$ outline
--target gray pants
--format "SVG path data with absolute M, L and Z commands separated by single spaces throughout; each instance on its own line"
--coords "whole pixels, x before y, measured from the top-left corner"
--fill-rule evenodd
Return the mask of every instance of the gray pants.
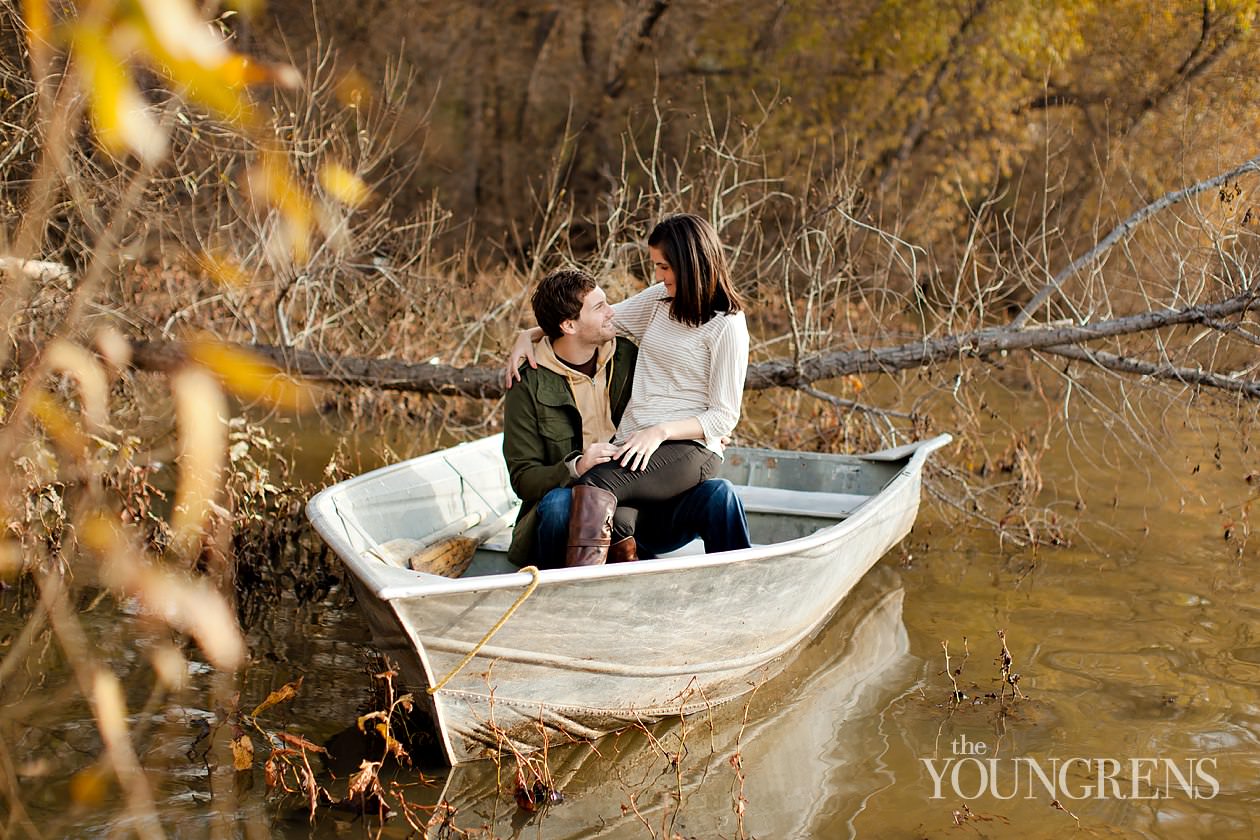
M 615 461 L 598 465 L 583 475 L 577 483 L 599 487 L 614 494 L 618 502 L 618 508 L 614 518 L 614 540 L 634 535 L 637 517 L 636 502 L 661 502 L 674 498 L 714 476 L 720 464 L 719 456 L 696 441 L 669 441 L 662 444 L 652 455 L 646 467 L 641 470 L 629 470 Z

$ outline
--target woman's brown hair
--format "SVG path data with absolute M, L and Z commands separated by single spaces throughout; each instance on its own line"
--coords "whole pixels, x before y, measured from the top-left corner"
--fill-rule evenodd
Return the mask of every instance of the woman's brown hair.
M 714 227 L 702 218 L 691 214 L 677 214 L 662 219 L 649 234 L 648 244 L 661 250 L 675 275 L 676 285 L 670 313 L 674 320 L 692 326 L 700 326 L 719 313 L 732 314 L 741 311 L 743 303 L 734 289 L 730 272 L 720 240 Z

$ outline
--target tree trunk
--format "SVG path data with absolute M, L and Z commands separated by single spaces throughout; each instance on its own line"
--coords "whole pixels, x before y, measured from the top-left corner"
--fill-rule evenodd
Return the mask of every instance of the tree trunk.
M 1147 331 L 1194 324 L 1221 330 L 1220 320 L 1260 308 L 1257 292 L 1249 291 L 1214 304 L 1176 309 L 1154 310 L 1091 324 L 1041 327 L 1031 329 L 1002 326 L 885 347 L 825 352 L 805 357 L 800 361 L 778 359 L 750 365 L 745 386 L 748 391 L 779 387 L 797 388 L 843 375 L 868 372 L 890 373 L 961 358 L 977 358 L 1005 351 L 1043 350 L 1087 362 L 1102 368 L 1240 392 L 1251 397 L 1260 397 L 1260 382 L 1175 368 L 1079 348 L 1087 342 Z M 266 345 L 245 345 L 240 348 L 265 358 L 280 369 L 312 381 L 400 391 L 494 399 L 504 395 L 502 368 L 469 367 L 338 356 Z M 133 365 L 140 370 L 171 371 L 185 361 L 180 344 L 160 341 L 141 341 L 133 343 Z

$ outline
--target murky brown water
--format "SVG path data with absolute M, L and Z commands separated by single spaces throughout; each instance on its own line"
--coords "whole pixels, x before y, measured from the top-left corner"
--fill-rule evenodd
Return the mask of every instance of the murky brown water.
M 1260 834 L 1260 608 L 1254 545 L 1237 552 L 1250 489 L 1243 457 L 1187 433 L 1176 441 L 1172 478 L 1082 457 L 1046 464 L 1047 477 L 1085 497 L 1085 535 L 1070 549 L 1004 553 L 991 535 L 945 524 L 928 504 L 905 548 L 887 556 L 781 678 L 759 688 L 750 698 L 693 718 L 558 751 L 548 761 L 566 801 L 534 815 L 518 809 L 511 797 L 511 767 L 483 763 L 448 772 L 433 764 L 395 775 L 415 804 L 432 805 L 444 794 L 455 807 L 454 826 L 482 837 L 1057 837 L 1080 828 L 1088 837 L 1247 838 Z M 222 710 L 183 707 L 149 711 L 141 761 L 153 771 L 162 823 L 169 836 L 375 836 L 376 821 L 325 810 L 309 824 L 300 798 L 269 795 L 260 769 L 238 775 L 197 738 Z M 370 639 L 344 592 L 317 605 L 276 605 L 249 628 L 253 661 L 236 686 L 246 710 L 298 675 L 306 679 L 297 698 L 268 715 L 272 722 L 321 743 L 353 724 L 369 702 Z M 110 836 L 125 831 L 109 802 L 64 816 L 65 783 L 38 770 L 87 765 L 100 747 L 85 710 L 72 705 L 29 715 L 39 726 L 6 736 L 14 762 L 29 765 L 29 819 L 55 836 Z M 999 630 L 1004 629 L 1023 700 L 999 682 Z M 144 685 L 144 652 L 118 649 L 118 672 Z M 941 642 L 946 640 L 965 700 L 954 704 Z M 383 837 L 415 836 L 399 814 L 382 827 Z M 204 697 L 212 676 L 195 668 L 188 697 Z M 124 629 L 133 616 L 106 613 L 92 620 Z M 142 709 L 146 690 L 137 688 L 128 708 Z

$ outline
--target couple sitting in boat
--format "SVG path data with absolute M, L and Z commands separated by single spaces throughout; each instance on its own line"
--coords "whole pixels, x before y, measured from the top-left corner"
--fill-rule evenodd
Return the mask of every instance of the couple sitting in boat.
M 725 443 L 739 418 L 749 345 L 746 322 L 714 227 L 695 215 L 675 215 L 660 221 L 648 238 L 657 284 L 613 306 L 590 275 L 578 270 L 556 270 L 542 281 L 531 299 L 538 326 L 520 333 L 509 360 L 503 449 L 513 489 L 524 502 L 507 556 L 513 563 L 544 568 L 626 561 L 673 551 L 699 536 L 709 553 L 750 547 L 748 527 L 742 503 L 728 480 L 715 479 Z

